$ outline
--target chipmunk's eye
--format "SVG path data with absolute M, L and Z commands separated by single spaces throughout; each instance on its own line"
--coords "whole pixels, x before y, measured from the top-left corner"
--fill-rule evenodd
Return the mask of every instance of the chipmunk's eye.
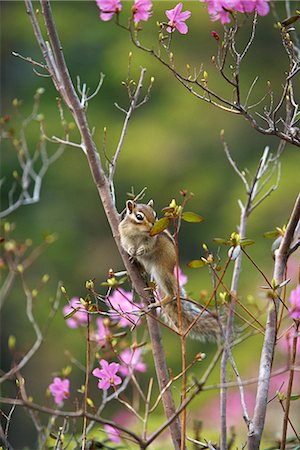
M 142 221 L 144 217 L 145 216 L 141 213 L 136 213 L 135 216 L 138 221 Z

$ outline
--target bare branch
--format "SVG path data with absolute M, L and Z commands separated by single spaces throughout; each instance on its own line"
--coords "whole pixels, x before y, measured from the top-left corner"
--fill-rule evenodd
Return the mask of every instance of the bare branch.
M 109 179 L 110 183 L 112 183 L 117 164 L 125 137 L 127 130 L 129 121 L 133 113 L 137 106 L 138 101 L 143 84 L 146 69 L 141 67 L 141 71 L 137 87 L 131 101 L 128 111 L 123 110 L 118 105 L 118 108 L 122 110 L 126 115 L 123 125 L 120 138 L 117 147 L 109 172 Z
M 42 332 L 33 314 L 33 309 L 32 294 L 25 283 L 24 276 L 22 280 L 23 284 L 23 288 L 26 295 L 27 300 L 26 309 L 28 319 L 30 323 L 33 328 L 36 335 L 36 340 L 30 349 L 16 365 L 10 370 L 0 377 L 0 384 L 7 380 L 11 378 L 23 368 L 35 354 L 43 343 L 46 334 Z M 54 301 L 51 306 L 51 310 L 47 320 L 45 329 L 47 330 L 49 323 L 53 318 L 59 306 L 61 295 L 60 285 L 57 290 L 56 297 Z
M 253 419 L 253 432 L 249 434 L 248 441 L 248 446 L 249 450 L 253 450 L 259 447 L 265 420 L 270 377 L 273 360 L 274 350 L 276 339 L 278 306 L 279 307 L 281 288 L 279 287 L 276 292 L 277 298 L 271 303 L 269 307 L 266 331 L 260 363 L 259 376 L 259 381 L 257 391 L 256 401 Z M 300 219 L 300 195 L 298 195 L 284 235 L 279 248 L 275 253 L 275 261 L 273 277 L 278 286 L 284 281 L 284 274 L 289 254 L 290 249 L 294 236 L 295 230 Z

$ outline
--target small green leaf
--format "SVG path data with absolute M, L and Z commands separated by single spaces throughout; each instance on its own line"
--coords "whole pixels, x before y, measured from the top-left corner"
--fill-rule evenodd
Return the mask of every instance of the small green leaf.
M 72 366 L 69 365 L 67 366 L 66 367 L 62 369 L 62 374 L 64 378 L 69 376 L 72 371 Z
M 288 279 L 279 284 L 280 289 L 281 288 L 288 284 L 290 281 L 290 279 Z
M 78 308 L 75 308 L 65 316 L 64 315 L 64 320 L 66 320 L 70 318 L 76 314 L 76 313 L 80 308 L 81 307 L 76 307 Z
M 290 396 L 290 400 L 294 401 L 299 399 L 300 398 L 300 394 L 298 395 L 294 395 Z
M 170 223 L 170 219 L 167 217 L 163 217 L 156 222 L 150 231 L 150 236 L 154 236 L 160 233 L 166 229 L 167 229 Z
M 187 266 L 191 268 L 200 268 L 206 265 L 205 261 L 204 261 L 200 259 L 201 260 L 192 260 L 189 262 L 188 262 Z
M 199 223 L 205 220 L 204 219 L 204 218 L 193 212 L 183 212 L 181 218 L 187 222 L 194 223 Z
M 280 236 L 280 232 L 277 230 L 272 230 L 274 231 L 270 231 L 263 233 L 263 237 L 266 238 L 275 238 L 279 236 Z
M 222 238 L 214 238 L 213 241 L 218 244 L 221 245 L 231 245 L 231 242 Z
M 284 27 L 286 27 L 294 23 L 300 18 L 299 14 L 295 15 L 294 15 L 288 18 L 283 20 L 282 22 L 281 20 L 281 25 Z
M 245 239 L 241 241 L 240 244 L 241 247 L 245 247 L 251 245 L 255 243 L 256 242 L 250 239 Z

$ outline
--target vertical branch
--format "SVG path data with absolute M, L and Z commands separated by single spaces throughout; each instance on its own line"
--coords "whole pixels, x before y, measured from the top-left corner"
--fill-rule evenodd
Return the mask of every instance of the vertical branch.
M 248 416 L 245 406 L 243 390 L 239 374 L 231 353 L 231 346 L 233 334 L 233 324 L 235 312 L 235 299 L 237 295 L 238 284 L 241 272 L 242 256 L 242 251 L 235 261 L 231 286 L 231 297 L 230 306 L 224 340 L 224 350 L 221 361 L 220 376 L 221 385 L 220 398 L 221 434 L 221 450 L 227 450 L 227 412 L 226 408 L 227 402 L 227 390 L 226 386 L 227 378 L 227 363 L 229 358 L 232 365 L 233 369 L 237 376 L 240 390 L 242 404 L 246 422 L 251 434 L 253 430 L 252 424 Z M 264 150 L 257 167 L 256 173 L 250 185 L 245 176 L 239 169 L 230 154 L 222 131 L 221 137 L 226 155 L 235 172 L 240 176 L 245 187 L 247 198 L 245 205 L 239 200 L 239 204 L 241 211 L 239 229 L 239 235 L 241 241 L 246 238 L 246 231 L 248 219 L 255 207 L 263 201 L 267 196 L 264 196 L 253 205 L 253 203 L 268 179 L 262 181 L 262 177 L 265 175 L 270 164 L 277 165 L 277 158 L 273 159 L 269 154 L 269 149 L 267 146 Z M 280 142 L 277 152 L 279 158 L 282 142 Z M 268 195 L 272 191 L 267 191 Z
M 279 298 L 281 293 L 281 287 L 276 291 L 277 296 L 272 302 L 269 307 L 266 328 L 265 337 L 260 361 L 259 376 L 253 420 L 253 430 L 248 437 L 248 450 L 259 450 L 265 420 L 268 396 L 269 385 L 275 347 L 277 326 L 277 315 L 280 302 Z M 292 244 L 295 231 L 300 218 L 300 193 L 297 198 L 284 235 L 279 248 L 275 253 L 275 262 L 273 275 L 276 285 L 282 283 L 291 245 Z
M 294 375 L 294 366 L 296 358 L 297 350 L 297 343 L 299 326 L 299 322 L 295 323 L 294 331 L 292 351 L 291 359 L 290 364 L 291 362 L 291 367 L 286 398 L 285 410 L 282 433 L 281 444 L 280 450 L 285 450 L 286 446 L 286 442 L 287 430 L 289 418 L 290 405 L 292 390 Z
M 176 297 L 178 315 L 178 319 L 180 335 L 181 348 L 182 368 L 182 381 L 181 398 L 181 402 L 184 403 L 186 399 L 186 383 L 187 379 L 186 370 L 186 351 L 185 342 L 186 336 L 183 329 L 183 325 L 182 314 L 180 289 L 179 280 L 179 254 L 178 235 L 179 229 L 176 216 L 174 219 L 174 229 L 175 249 L 175 253 L 176 261 L 175 259 L 176 281 Z M 180 449 L 183 450 L 185 449 L 186 433 L 186 408 L 184 408 L 182 412 L 181 419 L 181 444 Z
M 146 302 L 150 302 L 150 294 L 145 290 L 146 286 L 136 266 L 130 263 L 128 256 L 121 246 L 118 232 L 119 216 L 114 204 L 111 194 L 109 181 L 105 175 L 87 120 L 85 109 L 83 108 L 72 83 L 64 57 L 62 47 L 58 36 L 49 1 L 47 0 L 41 0 L 42 10 L 47 31 L 53 55 L 53 60 L 55 77 L 59 79 L 59 86 L 55 85 L 72 114 L 81 135 L 82 143 L 88 162 L 92 176 L 96 186 L 115 241 L 124 263 L 126 269 L 134 287 L 139 296 Z M 160 389 L 162 390 L 167 386 L 169 378 L 159 325 L 156 320 L 147 315 L 147 322 L 152 343 L 152 347 L 156 372 Z M 41 32 L 30 0 L 25 0 L 29 16 L 38 42 L 48 65 L 45 52 Z M 164 393 L 162 397 L 165 413 L 168 419 L 172 417 L 175 413 L 175 407 L 174 402 L 170 388 L 164 390 Z M 175 450 L 179 450 L 180 446 L 180 423 L 177 417 L 176 419 L 170 423 L 170 430 Z
M 241 270 L 242 256 L 241 252 L 235 261 L 231 287 L 231 294 L 229 314 L 228 315 L 225 336 L 225 342 L 224 349 L 221 360 L 221 369 L 220 382 L 222 387 L 220 391 L 220 404 L 221 426 L 221 450 L 227 450 L 227 419 L 226 415 L 227 411 L 227 388 L 225 387 L 227 382 L 227 364 L 233 333 L 233 324 L 235 309 L 235 298 L 237 294 L 238 284 Z M 246 237 L 246 232 L 248 211 L 247 207 L 241 206 L 241 212 L 239 230 L 240 238 L 243 239 Z

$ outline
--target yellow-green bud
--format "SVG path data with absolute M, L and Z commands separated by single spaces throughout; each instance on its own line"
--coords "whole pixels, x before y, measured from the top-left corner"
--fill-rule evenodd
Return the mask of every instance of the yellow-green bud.
M 93 280 L 87 280 L 85 283 L 85 285 L 86 289 L 93 290 L 94 290 L 94 284 Z
M 5 222 L 4 225 L 4 231 L 6 232 L 10 232 L 11 230 L 11 224 L 9 222 Z
M 45 89 L 41 87 L 42 88 L 38 88 L 36 92 L 38 95 L 43 95 L 45 93 Z
M 20 265 L 17 265 L 17 270 L 19 273 L 23 273 L 24 269 L 23 265 L 22 264 L 18 264 Z
M 173 198 L 169 205 L 170 208 L 176 208 L 177 204 L 176 205 L 176 200 L 174 199 Z
M 44 114 L 38 114 L 36 117 L 36 119 L 38 122 L 42 122 L 43 121 L 45 117 L 44 118 Z
M 15 350 L 16 344 L 16 337 L 14 335 L 10 335 L 8 339 L 8 347 L 10 351 L 11 351 Z
M 47 283 L 49 281 L 50 277 L 48 274 L 44 274 L 42 278 L 42 281 L 43 283 Z

